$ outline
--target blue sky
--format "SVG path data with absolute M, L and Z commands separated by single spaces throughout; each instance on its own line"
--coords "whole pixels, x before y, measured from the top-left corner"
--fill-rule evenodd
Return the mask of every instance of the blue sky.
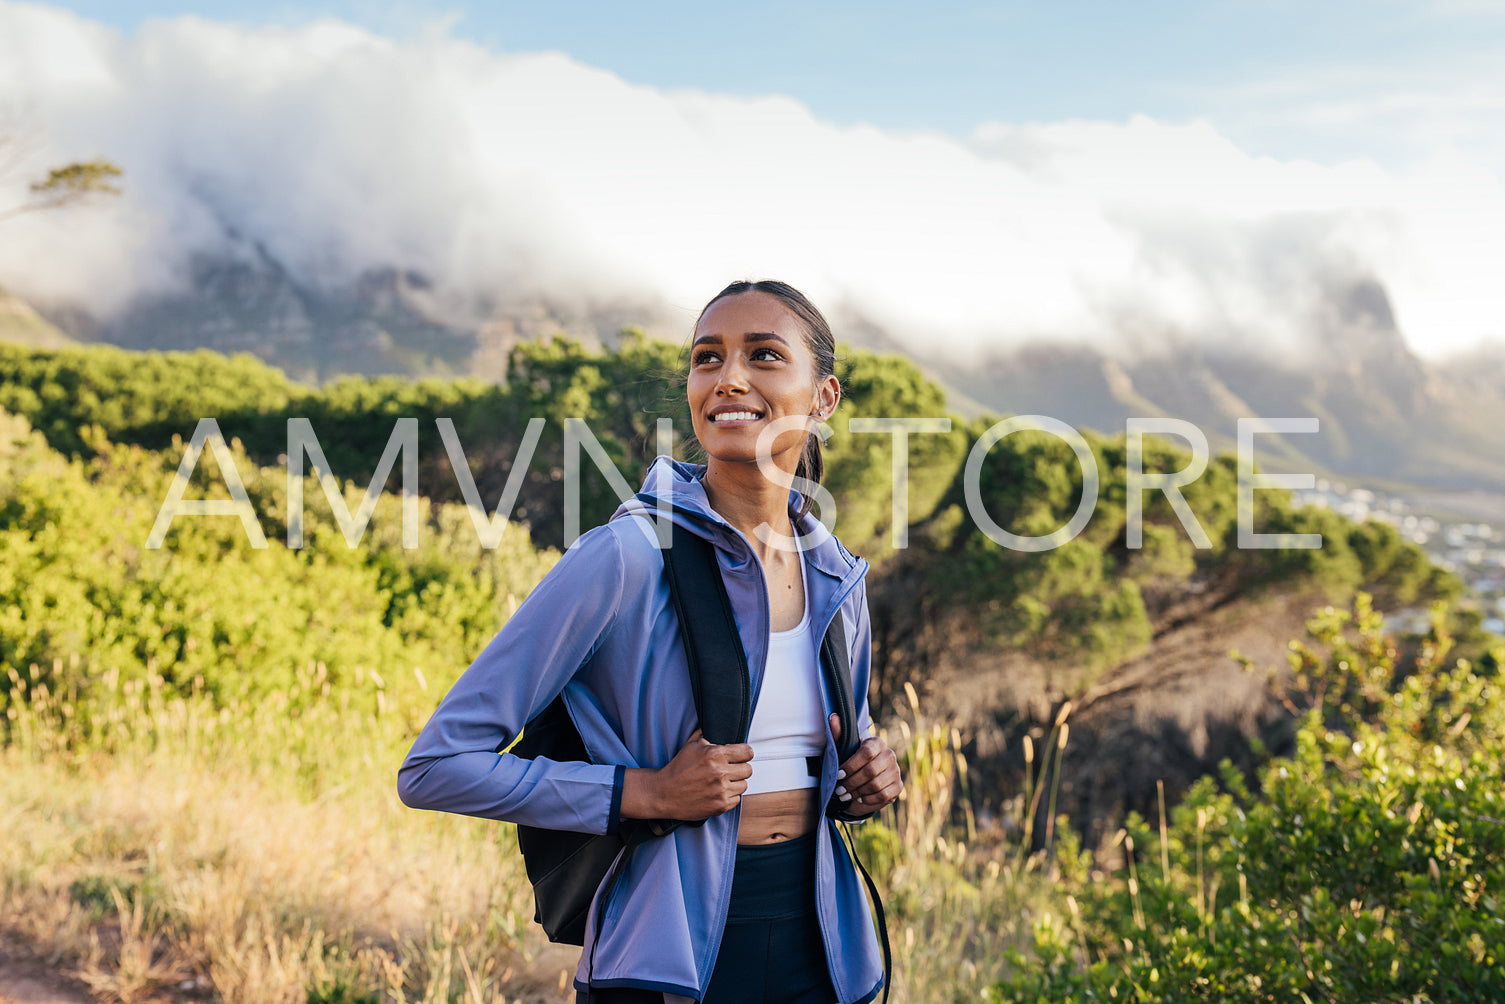
M 78 0 L 60 5 L 128 32 L 145 19 L 191 14 L 248 25 L 301 24 L 322 15 L 352 22 L 393 38 L 409 38 L 442 23 L 453 34 L 499 52 L 557 50 L 635 83 L 741 95 L 788 94 L 834 124 L 870 123 L 888 129 L 939 130 L 963 137 L 981 122 L 1122 121 L 1141 113 L 1169 123 L 1205 119 L 1251 153 L 1327 162 L 1360 157 L 1397 165 L 1456 148 L 1505 168 L 1505 16 L 1505 3 L 1482 0 L 1327 0 L 1217 0 L 1173 3 L 1033 2 L 915 4 L 887 2 L 708 4 L 692 2 L 580 3 L 343 0 L 309 4 L 186 3 L 169 0 Z

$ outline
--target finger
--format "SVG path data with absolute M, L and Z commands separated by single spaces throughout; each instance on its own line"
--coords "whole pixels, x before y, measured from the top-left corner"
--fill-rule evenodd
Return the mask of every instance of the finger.
M 867 808 L 879 808 L 887 805 L 897 800 L 902 793 L 903 788 L 901 783 L 894 781 L 875 793 L 865 796 L 857 801 Z
M 702 728 L 697 727 L 691 734 L 686 742 L 693 742 L 697 739 L 702 737 Z
M 740 763 L 752 760 L 754 755 L 753 747 L 749 744 L 729 744 L 723 747 L 727 752 L 727 762 L 732 763 Z
M 850 788 L 849 792 L 854 795 L 856 800 L 872 804 L 885 804 L 895 798 L 902 789 L 902 781 L 897 769 L 890 771 L 880 771 L 874 778 L 858 787 Z
M 828 725 L 834 742 L 839 745 L 842 732 L 839 715 L 833 712 L 828 719 Z
M 897 787 L 885 787 L 882 792 L 878 792 L 874 795 L 865 795 L 860 798 L 854 798 L 849 802 L 844 802 L 848 810 L 857 813 L 867 813 L 875 808 L 882 808 L 898 800 L 898 793 L 902 790 Z
M 891 789 L 900 784 L 898 771 L 881 770 L 874 773 L 871 777 L 854 782 L 847 790 L 857 797 L 869 799 Z
M 876 754 L 882 748 L 863 743 L 851 757 L 840 765 L 839 777 L 853 777 L 861 770 L 871 762 Z
M 834 792 L 837 798 L 846 801 L 859 794 L 865 789 L 867 781 L 862 778 L 839 779 Z
M 841 783 L 845 790 L 854 794 L 862 794 L 876 792 L 886 784 L 899 779 L 900 775 L 898 768 L 896 755 L 890 750 L 884 747 L 858 769 L 846 771 Z
M 834 792 L 840 800 L 846 801 L 868 789 L 875 775 L 871 765 L 865 765 L 862 769 L 838 771 L 838 782 Z

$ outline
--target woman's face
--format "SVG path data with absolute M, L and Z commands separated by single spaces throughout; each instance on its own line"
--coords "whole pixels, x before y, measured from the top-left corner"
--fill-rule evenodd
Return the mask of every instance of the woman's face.
M 758 437 L 773 421 L 793 415 L 806 421 L 782 423 L 772 441 L 771 455 L 781 469 L 794 472 L 809 429 L 832 414 L 839 398 L 839 383 L 833 375 L 816 380 L 814 356 L 807 343 L 803 323 L 775 296 L 755 291 L 721 298 L 704 311 L 692 341 L 687 393 L 695 435 L 710 457 L 727 462 L 754 462 Z

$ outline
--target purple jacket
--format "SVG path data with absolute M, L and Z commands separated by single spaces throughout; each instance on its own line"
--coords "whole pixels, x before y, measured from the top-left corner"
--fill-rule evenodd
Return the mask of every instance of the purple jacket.
M 617 828 L 625 768 L 664 766 L 698 727 L 679 627 L 649 522 L 630 514 L 649 506 L 629 499 L 608 523 L 581 535 L 444 697 L 398 771 L 398 793 L 408 806 L 468 814 L 553 829 L 609 834 Z M 594 987 L 637 987 L 701 999 L 717 957 L 728 908 L 741 807 L 637 846 L 603 910 L 599 894 L 593 903 L 574 986 L 584 990 L 594 941 Z M 711 509 L 699 480 L 704 468 L 659 457 L 646 475 L 642 496 L 673 499 L 678 524 L 713 542 L 750 669 L 753 701 L 757 700 L 769 642 L 769 604 L 762 566 L 739 533 Z M 865 892 L 833 818 L 825 818 L 817 849 L 817 911 L 838 1004 L 864 1004 L 882 989 L 882 960 Z M 849 553 L 813 516 L 804 519 L 812 643 L 818 646 L 832 618 L 843 617 L 861 736 L 869 733 L 870 626 L 863 579 L 869 565 Z M 558 762 L 499 753 L 560 692 L 594 762 Z M 819 782 L 819 804 L 827 805 L 836 784 L 837 752 L 828 735 Z M 828 716 L 835 708 L 823 678 L 821 688 Z

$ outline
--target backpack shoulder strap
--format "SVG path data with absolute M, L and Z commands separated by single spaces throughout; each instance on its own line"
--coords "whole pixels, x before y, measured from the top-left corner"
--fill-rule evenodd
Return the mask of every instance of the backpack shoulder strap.
M 672 531 L 671 546 L 663 551 L 671 601 L 678 617 L 690 671 L 690 681 L 703 736 L 709 743 L 724 744 L 745 742 L 751 723 L 750 673 L 713 544 L 675 524 Z
M 851 681 L 850 656 L 843 620 L 839 608 L 834 614 L 821 643 L 821 665 L 841 727 L 841 740 L 837 743 L 838 762 L 844 762 L 855 753 L 862 740 L 857 729 L 857 711 Z M 803 532 L 798 519 L 793 519 L 796 534 L 803 540 Z M 808 575 L 808 563 L 801 573 Z
M 822 664 L 841 726 L 841 739 L 838 744 L 838 760 L 843 763 L 855 753 L 862 740 L 857 730 L 857 712 L 850 677 L 850 659 L 841 612 L 837 610 L 821 644 Z

